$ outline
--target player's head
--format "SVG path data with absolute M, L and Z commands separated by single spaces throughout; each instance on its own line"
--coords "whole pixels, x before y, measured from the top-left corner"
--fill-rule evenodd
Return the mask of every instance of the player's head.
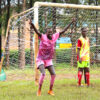
M 81 32 L 83 37 L 86 37 L 87 32 L 87 28 L 86 27 L 82 27 L 84 28 L 81 28 Z
M 46 31 L 46 33 L 49 39 L 52 39 L 52 33 L 53 35 L 52 30 L 52 28 L 47 28 Z

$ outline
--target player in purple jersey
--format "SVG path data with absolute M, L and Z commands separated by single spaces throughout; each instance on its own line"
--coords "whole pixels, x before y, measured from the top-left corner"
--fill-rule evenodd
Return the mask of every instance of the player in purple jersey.
M 59 37 L 59 36 L 65 32 L 71 25 L 72 24 L 76 21 L 76 19 L 72 19 L 72 21 L 69 25 L 64 28 L 64 30 L 58 33 L 53 34 L 52 30 L 51 28 L 47 28 L 46 33 L 47 34 L 42 34 L 39 32 L 38 31 L 32 22 L 32 21 L 29 22 L 32 27 L 38 36 L 40 40 L 40 43 L 38 55 L 36 60 L 37 64 L 37 68 L 40 70 L 41 74 L 39 81 L 39 86 L 37 94 L 37 96 L 41 96 L 41 90 L 44 78 L 45 78 L 45 68 L 47 68 L 50 73 L 51 77 L 50 84 L 50 88 L 48 92 L 48 94 L 53 95 L 54 95 L 53 90 L 53 86 L 56 74 L 55 75 L 55 71 L 53 65 L 52 59 L 54 55 L 54 50 L 56 41 Z

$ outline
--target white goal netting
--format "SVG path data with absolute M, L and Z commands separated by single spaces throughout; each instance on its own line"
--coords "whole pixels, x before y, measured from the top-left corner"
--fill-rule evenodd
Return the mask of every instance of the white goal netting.
M 91 65 L 98 65 L 100 62 L 100 9 L 98 6 L 98 10 L 94 7 L 89 8 L 87 7 L 79 8 L 77 5 L 74 9 L 74 7 L 70 7 L 70 5 L 65 7 L 65 4 L 63 8 L 63 6 L 58 7 L 53 5 L 54 6 L 50 6 L 48 3 L 49 6 L 39 6 L 38 11 L 38 25 L 39 29 L 38 29 L 41 33 L 45 33 L 46 28 L 52 28 L 53 32 L 53 33 L 58 32 L 64 29 L 65 26 L 69 24 L 72 20 L 72 18 L 76 18 L 77 20 L 75 24 L 71 25 L 71 27 L 57 40 L 55 48 L 54 63 L 57 64 L 66 64 L 72 66 L 76 66 L 76 47 L 77 39 L 80 37 L 81 33 L 81 28 L 85 26 L 88 30 L 88 34 L 87 35 L 90 39 L 91 53 L 90 51 L 91 59 Z M 8 66 L 11 68 L 19 68 L 30 67 L 34 67 L 34 40 L 35 42 L 34 35 L 34 30 L 31 29 L 29 25 L 28 21 L 30 18 L 35 25 L 35 21 L 36 22 L 34 19 L 35 13 L 34 14 L 35 7 L 31 9 L 30 9 L 27 11 L 15 16 L 10 19 L 7 33 L 8 32 L 4 55 L 4 59 L 3 66 Z

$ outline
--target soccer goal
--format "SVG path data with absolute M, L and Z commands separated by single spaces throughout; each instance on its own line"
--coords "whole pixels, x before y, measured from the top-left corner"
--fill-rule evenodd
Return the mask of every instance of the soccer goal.
M 33 23 L 34 23 L 36 27 L 41 33 L 45 33 L 47 27 L 48 28 L 52 28 L 53 32 L 54 33 L 59 32 L 64 29 L 65 26 L 69 24 L 72 20 L 72 18 L 76 18 L 77 19 L 76 23 L 73 24 L 57 41 L 55 47 L 55 53 L 53 61 L 54 61 L 54 66 L 59 66 L 59 65 L 63 67 L 63 65 L 70 66 L 76 66 L 76 46 L 77 40 L 80 36 L 81 35 L 81 31 L 80 31 L 82 27 L 87 27 L 88 31 L 88 32 L 87 36 L 90 38 L 91 52 L 90 51 L 91 56 L 91 60 L 90 60 L 92 65 L 95 64 L 100 63 L 99 60 L 100 62 L 100 7 L 98 6 L 79 5 L 71 4 L 54 3 L 42 2 L 36 2 L 34 5 L 34 7 L 19 14 L 13 16 L 9 19 L 6 36 L 3 46 L 4 46 L 3 51 L 4 57 L 2 58 L 1 67 L 4 66 L 12 68 L 17 68 L 34 67 L 35 69 L 35 81 L 38 82 L 38 71 L 36 68 L 36 58 L 38 50 L 38 45 L 39 47 L 38 41 L 39 43 L 38 37 L 31 28 L 29 24 L 28 20 L 31 19 Z

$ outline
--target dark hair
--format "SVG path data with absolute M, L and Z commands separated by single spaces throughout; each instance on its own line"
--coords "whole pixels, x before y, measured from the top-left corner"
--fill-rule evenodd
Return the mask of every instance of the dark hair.
M 86 27 L 82 27 L 81 30 L 82 32 L 85 28 L 86 30 Z
M 45 33 L 46 33 L 48 29 L 53 29 L 49 27 L 47 28 L 45 28 Z

